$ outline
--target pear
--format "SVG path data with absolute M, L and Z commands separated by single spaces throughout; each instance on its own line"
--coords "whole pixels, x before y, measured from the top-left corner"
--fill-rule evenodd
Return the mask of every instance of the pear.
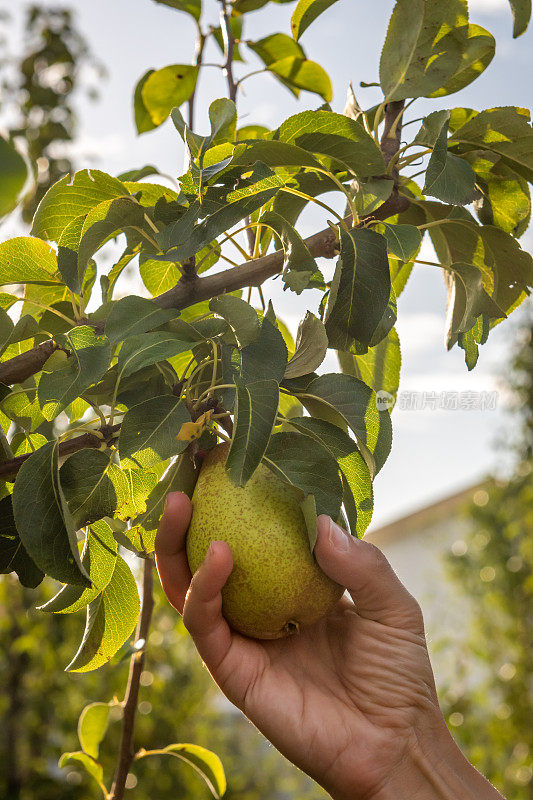
M 193 573 L 204 559 L 210 542 L 215 540 L 228 542 L 233 555 L 234 567 L 222 592 L 224 616 L 234 629 L 250 637 L 260 639 L 276 639 L 298 632 L 301 627 L 317 621 L 335 606 L 343 593 L 343 588 L 327 577 L 319 567 L 311 551 L 305 521 L 300 505 L 301 494 L 294 488 L 285 483 L 262 463 L 244 487 L 236 487 L 224 471 L 229 445 L 221 444 L 212 449 L 204 460 L 192 498 L 193 511 L 186 544 L 189 564 Z

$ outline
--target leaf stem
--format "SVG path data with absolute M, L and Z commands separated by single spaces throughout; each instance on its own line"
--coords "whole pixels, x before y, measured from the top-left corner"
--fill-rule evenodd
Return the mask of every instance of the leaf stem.
M 294 189 L 290 187 L 285 186 L 280 188 L 280 190 L 285 192 L 305 199 L 309 202 L 313 202 L 335 216 L 340 222 L 344 224 L 344 220 L 342 216 L 337 213 L 336 211 L 326 204 L 318 199 L 298 190 Z
M 203 66 L 202 62 L 204 49 L 207 36 L 203 32 L 199 22 L 197 22 L 197 33 L 195 45 L 195 51 L 193 61 L 193 65 L 199 68 Z M 198 81 L 197 80 L 192 94 L 188 102 L 188 117 L 189 127 L 191 131 L 194 129 L 195 105 L 197 86 Z
M 140 679 L 144 666 L 147 639 L 154 605 L 153 594 L 153 561 L 149 558 L 143 558 L 143 584 L 141 608 L 135 641 L 137 648 L 130 661 L 130 669 L 123 707 L 122 733 L 117 766 L 109 800 L 122 800 L 126 786 L 127 775 L 135 756 L 133 744 L 134 730 L 140 683 Z

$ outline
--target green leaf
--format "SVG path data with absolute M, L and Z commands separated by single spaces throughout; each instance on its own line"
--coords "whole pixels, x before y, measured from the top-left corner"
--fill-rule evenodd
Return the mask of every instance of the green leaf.
M 20 342 L 33 337 L 40 333 L 40 328 L 39 324 L 32 316 L 24 315 L 14 324 L 6 311 L 0 308 L 0 352 L 3 352 L 11 344 Z
M 348 232 L 339 227 L 340 245 L 341 250 L 332 284 L 326 311 L 326 330 L 330 347 L 348 351 L 355 340 L 365 345 L 369 344 L 387 308 L 391 290 L 389 266 L 387 254 L 387 244 L 383 236 L 369 229 L 353 229 Z
M 386 395 L 390 395 L 390 411 L 392 409 L 399 386 L 401 362 L 400 342 L 396 331 L 393 327 L 386 336 L 374 347 L 369 348 L 367 353 L 362 355 L 340 350 L 337 354 L 342 372 L 360 379 L 374 390 L 383 405 L 387 399 Z
M 373 494 L 371 476 L 367 465 L 356 444 L 343 430 L 328 422 L 310 417 L 293 418 L 290 425 L 303 434 L 310 436 L 322 445 L 332 456 L 336 460 L 341 473 L 343 485 L 343 499 L 352 534 L 361 538 L 371 521 L 373 508 Z
M 273 62 L 267 67 L 268 71 L 281 78 L 283 82 L 296 89 L 309 91 L 317 94 L 323 98 L 325 102 L 330 102 L 333 97 L 333 91 L 330 79 L 328 75 L 322 67 L 316 62 L 303 58 L 292 56 Z
M 67 346 L 72 351 L 65 366 L 52 372 L 43 372 L 38 387 L 38 399 L 45 418 L 49 420 L 53 419 L 90 386 L 101 378 L 109 366 L 111 351 L 108 339 L 97 335 L 92 327 L 86 326 L 80 326 L 70 330 L 66 335 Z
M 387 246 L 388 252 L 402 261 L 407 262 L 416 256 L 420 248 L 422 240 L 422 235 L 418 228 L 414 225 L 392 224 L 384 222 L 379 226 L 378 230 L 382 232 L 387 242 Z
M 29 237 L 16 237 L 0 243 L 0 285 L 20 283 L 45 285 L 58 283 L 56 254 L 51 247 L 40 239 Z
M 156 71 L 152 69 L 148 69 L 139 80 L 135 88 L 133 101 L 134 109 L 134 119 L 137 132 L 140 134 L 153 130 L 157 127 L 153 122 L 151 116 L 144 103 L 142 96 L 142 92 L 147 79 Z
M 244 62 L 244 59 L 240 51 L 240 40 L 242 40 L 243 20 L 241 16 L 232 15 L 229 19 L 230 27 L 235 41 L 233 48 L 233 62 Z M 220 24 L 217 28 L 211 28 L 213 37 L 221 52 L 223 55 L 225 50 L 224 35 Z
M 99 746 L 105 735 L 107 728 L 110 708 L 109 703 L 95 702 L 85 706 L 79 717 L 77 730 L 80 743 L 83 751 L 96 760 L 99 754 Z
M 531 213 L 531 201 L 529 188 L 527 182 L 510 169 L 497 155 L 488 151 L 473 151 L 464 155 L 475 171 L 482 195 L 475 205 L 476 213 L 483 225 L 494 225 L 507 233 L 519 237 L 524 233 L 529 224 Z
M 133 295 L 131 295 L 114 302 L 106 322 L 106 335 L 113 346 L 134 335 L 141 334 L 158 327 L 176 316 L 176 311 L 163 309 L 156 305 L 153 301 Z
M 66 459 L 60 470 L 60 482 L 77 530 L 106 516 L 113 516 L 117 506 L 117 497 L 116 490 L 108 474 L 111 456 L 110 452 L 88 449 L 84 449 L 73 454 Z
M 279 385 L 284 375 L 288 359 L 288 350 L 282 335 L 278 329 L 268 319 L 263 318 L 259 335 L 256 340 L 240 350 L 240 359 L 241 363 L 240 376 L 245 384 L 260 380 L 275 380 Z
M 483 284 L 483 274 L 478 268 L 468 264 L 455 263 L 451 266 L 452 276 L 452 285 L 450 290 L 447 310 L 446 341 L 449 350 L 457 340 L 458 335 L 469 331 L 473 326 L 480 315 L 485 314 L 490 317 L 499 317 L 503 315 L 501 310 L 487 293 Z
M 39 608 L 39 610 L 55 613 L 73 613 L 84 608 L 97 597 L 110 581 L 114 571 L 117 554 L 117 545 L 110 527 L 103 519 L 89 527 L 81 558 L 81 563 L 89 575 L 92 583 L 91 587 L 85 588 L 66 583 L 52 598 Z
M 96 780 L 103 790 L 103 766 L 85 753 L 81 751 L 76 751 L 72 752 L 63 753 L 60 758 L 58 764 L 59 768 L 64 768 L 70 762 L 74 762 L 82 766 L 86 772 Z
M 155 755 L 166 754 L 174 756 L 187 763 L 201 775 L 214 797 L 218 800 L 223 796 L 226 790 L 226 780 L 222 763 L 216 754 L 198 745 L 190 744 L 171 744 L 161 750 L 153 751 Z M 152 755 L 152 751 L 145 751 L 138 757 L 143 757 Z
M 529 182 L 533 182 L 533 130 L 529 122 L 530 117 L 529 112 L 525 109 L 514 107 L 502 107 L 483 111 L 470 118 L 460 127 L 455 130 L 448 142 L 448 147 L 458 146 L 460 152 L 483 149 L 492 151 L 502 156 L 506 164 Z
M 516 38 L 524 33 L 528 26 L 531 17 L 532 7 L 531 0 L 510 0 L 510 3 L 513 16 L 513 37 Z
M 393 180 L 385 178 L 379 178 L 363 182 L 357 182 L 357 192 L 355 196 L 355 205 L 357 213 L 361 216 L 369 215 L 385 202 L 391 195 L 394 184 Z
M 169 492 L 178 491 L 185 492 L 191 499 L 199 472 L 194 463 L 188 451 L 184 451 L 169 468 L 162 479 L 157 483 L 146 499 L 146 510 L 139 516 L 135 518 L 127 535 L 137 549 L 152 552 L 154 547 L 156 532 L 161 517 L 163 513 L 166 497 Z
M 14 393 L 5 397 L 0 403 L 1 410 L 11 419 L 12 419 L 26 430 L 35 431 L 45 420 L 38 403 L 35 388 L 29 388 L 25 391 L 20 393 Z
M 306 58 L 303 48 L 295 42 L 293 38 L 283 33 L 275 33 L 254 42 L 249 41 L 245 44 L 268 66 L 273 63 L 289 57 Z
M 426 170 L 424 192 L 447 203 L 466 205 L 472 202 L 479 194 L 475 184 L 476 175 L 467 161 L 448 152 L 447 143 L 448 124 L 444 123 L 434 147 Z
M 338 0 L 299 0 L 298 4 L 293 12 L 291 20 L 291 29 L 295 40 L 298 41 L 307 28 L 326 10 Z
M 368 464 L 372 475 L 376 474 L 382 467 L 390 451 L 392 443 L 392 429 L 388 411 L 380 412 L 378 408 L 378 400 L 372 389 L 360 380 L 348 375 L 330 373 L 318 376 L 312 375 L 290 381 L 285 381 L 284 385 L 308 410 L 312 415 L 342 427 L 347 424 L 356 436 L 360 449 Z
M 109 239 L 114 237 L 119 233 L 126 232 L 130 229 L 142 230 L 145 225 L 143 207 L 132 197 L 123 197 L 105 201 L 92 209 L 85 219 L 81 233 L 78 249 L 77 262 L 77 281 L 72 286 L 66 281 L 69 286 L 78 292 L 85 270 L 90 259 Z
M 179 354 L 190 350 L 192 345 L 191 341 L 181 341 L 171 334 L 163 332 L 154 332 L 130 336 L 126 339 L 119 352 L 117 365 L 119 381 L 147 366 L 164 361 Z
M 433 148 L 438 140 L 443 128 L 450 119 L 450 111 L 446 110 L 439 110 L 431 113 L 423 118 L 422 124 L 413 141 L 415 143 L 425 147 Z
M 191 421 L 189 413 L 184 403 L 172 395 L 164 395 L 149 399 L 130 408 L 124 417 L 121 428 L 118 445 L 122 466 L 150 467 L 184 450 L 188 443 L 187 441 L 180 441 L 176 438 L 183 424 Z
M 391 101 L 430 95 L 446 84 L 460 67 L 464 40 L 461 30 L 468 23 L 468 9 L 466 0 L 397 0 L 390 21 L 380 61 L 380 84 L 386 99 Z
M 292 143 L 313 153 L 318 153 L 332 158 L 360 177 L 370 177 L 384 172 L 385 166 L 381 152 L 372 138 L 360 123 L 340 114 L 321 110 L 317 111 L 306 111 L 288 118 L 279 128 L 275 135 L 282 141 Z
M 82 641 L 76 654 L 66 669 L 75 672 L 86 672 L 96 669 L 109 661 L 134 630 L 140 607 L 139 598 L 135 580 L 130 569 L 121 556 L 117 556 L 112 578 L 103 591 L 87 606 L 87 621 Z
M 11 212 L 17 205 L 20 195 L 28 177 L 28 173 L 25 161 L 15 148 L 12 143 L 0 136 L 0 218 Z
M 200 20 L 202 9 L 202 4 L 201 0 L 155 0 L 155 2 L 187 13 L 194 17 L 197 21 Z
M 162 124 L 167 118 L 174 107 L 179 107 L 190 98 L 195 88 L 198 75 L 198 67 L 184 64 L 173 64 L 151 73 L 144 81 L 141 91 L 141 95 L 144 106 L 148 112 L 152 121 L 155 126 Z
M 77 172 L 72 176 L 68 175 L 55 183 L 45 194 L 38 207 L 33 220 L 32 235 L 51 241 L 59 242 L 63 232 L 77 220 L 82 220 L 94 207 L 103 202 L 128 194 L 122 182 L 102 171 L 85 169 Z
M 23 544 L 28 553 L 42 571 L 61 582 L 84 586 L 90 586 L 89 576 L 80 561 L 74 525 L 61 489 L 58 472 L 58 451 L 57 442 L 53 441 L 40 448 L 23 463 L 17 475 L 13 492 L 13 509 L 16 526 Z
M 317 272 L 317 265 L 301 236 L 291 224 L 275 211 L 267 211 L 259 217 L 258 222 L 275 232 L 281 241 L 284 251 L 283 280 L 294 292 L 299 293 L 308 286 L 310 280 Z
M 511 312 L 524 298 L 526 290 L 533 283 L 533 260 L 530 255 L 521 249 L 519 243 L 511 236 L 493 226 L 479 226 L 467 211 L 435 203 L 423 202 L 421 204 L 429 220 L 442 222 L 439 226 L 429 227 L 429 233 L 439 259 L 443 265 L 468 264 L 475 266 L 481 273 L 486 290 L 492 297 L 492 306 L 485 309 L 491 318 L 500 318 Z
M 236 224 L 273 199 L 284 182 L 265 165 L 258 161 L 251 174 L 245 178 L 238 180 L 236 189 L 228 191 L 208 209 L 206 219 L 193 228 L 192 224 L 200 212 L 199 205 L 189 227 L 184 229 L 183 220 L 179 220 L 180 225 L 173 229 L 170 236 L 166 233 L 157 237 L 163 247 L 171 247 L 177 242 L 178 246 L 159 258 L 163 260 L 174 259 L 181 262 L 195 254 L 225 231 L 230 229 Z
M 276 420 L 279 398 L 279 384 L 274 380 L 259 380 L 246 383 L 238 382 L 237 387 L 233 438 L 226 462 L 226 469 L 233 483 L 238 486 L 244 486 L 260 463 L 267 447 Z
M 314 495 L 317 514 L 327 514 L 334 519 L 338 517 L 342 501 L 342 484 L 339 477 L 337 464 L 328 451 L 314 440 L 296 433 L 283 432 L 272 435 L 263 460 L 268 467 L 283 480 L 301 490 L 304 495 Z
M 306 166 L 322 168 L 321 163 L 307 151 L 293 144 L 277 140 L 261 139 L 257 139 L 249 141 L 245 141 L 235 148 L 232 164 L 240 165 L 253 165 L 256 161 L 260 161 L 270 167 L 295 166 Z
M 261 324 L 256 311 L 247 303 L 241 299 L 227 294 L 211 299 L 209 303 L 210 310 L 226 321 L 233 331 L 239 346 L 243 348 L 258 338 L 260 331 Z
M 307 310 L 304 320 L 299 324 L 296 342 L 296 349 L 285 370 L 284 379 L 296 378 L 314 372 L 322 363 L 326 355 L 328 346 L 328 339 L 323 322 Z
M 438 97 L 451 94 L 461 90 L 478 78 L 491 62 L 495 54 L 496 42 L 491 33 L 479 25 L 469 24 L 454 32 L 455 38 L 462 35 L 461 50 L 461 58 L 458 68 L 442 87 L 433 92 L 432 97 Z
M 176 285 L 182 274 L 177 265 L 173 262 L 167 262 L 151 259 L 148 255 L 145 260 L 141 255 L 139 266 L 140 275 L 144 284 L 152 296 L 156 296 L 168 290 Z
M 34 588 L 40 584 L 44 576 L 43 572 L 38 568 L 28 554 L 19 536 L 14 520 L 11 495 L 8 495 L 0 500 L 0 574 L 7 574 L 14 571 L 16 572 L 22 585 L 29 588 Z

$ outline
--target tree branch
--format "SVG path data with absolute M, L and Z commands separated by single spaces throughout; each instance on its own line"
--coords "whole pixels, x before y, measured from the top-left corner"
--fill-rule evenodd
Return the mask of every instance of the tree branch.
M 387 103 L 384 116 L 384 127 L 380 144 L 381 150 L 387 167 L 390 162 L 396 155 L 400 147 L 401 139 L 403 116 L 405 101 L 401 100 Z M 397 214 L 408 209 L 410 204 L 408 198 L 399 194 L 399 172 L 396 164 L 392 167 L 391 176 L 394 181 L 393 191 L 389 200 L 394 198 L 398 206 Z
M 144 667 L 146 644 L 154 605 L 153 596 L 153 564 L 151 558 L 144 558 L 143 563 L 143 587 L 141 609 L 136 635 L 135 644 L 139 649 L 132 655 L 130 662 L 130 669 L 123 708 L 122 731 L 118 762 L 109 800 L 122 800 L 126 786 L 126 781 L 134 756 L 134 730 L 141 675 Z
M 60 444 L 58 450 L 59 457 L 64 457 L 82 449 L 99 449 L 104 442 L 108 446 L 113 443 L 116 439 L 120 430 L 120 424 L 103 427 L 97 432 L 93 433 L 88 433 L 75 437 Z M 29 453 L 5 461 L 0 464 L 0 478 L 4 480 L 13 480 L 24 462 L 33 454 Z
M 221 23 L 221 27 L 225 49 L 225 54 L 224 73 L 226 78 L 228 89 L 228 97 L 234 102 L 236 101 L 237 87 L 233 74 L 233 59 L 235 43 L 235 39 L 231 28 L 230 17 L 227 6 L 227 0 L 221 0 L 221 11 L 220 15 Z
M 174 308 L 180 310 L 203 300 L 246 287 L 259 285 L 282 270 L 284 259 L 284 250 L 279 250 L 216 274 L 185 281 L 180 280 L 175 287 L 154 298 L 154 302 L 162 308 Z M 335 232 L 329 227 L 303 240 L 313 257 L 333 258 L 337 253 Z M 407 208 L 409 201 L 396 191 L 371 215 L 363 219 L 360 224 L 371 219 L 383 220 Z M 349 227 L 352 223 L 351 214 L 343 220 Z
M 184 275 L 173 288 L 154 298 L 154 303 L 163 308 L 174 308 L 179 310 L 216 296 L 250 286 L 258 286 L 267 279 L 281 272 L 284 260 L 284 250 L 279 250 L 216 274 L 199 278 L 195 271 L 194 260 L 190 259 L 185 266 Z M 40 371 L 47 359 L 58 346 L 50 340 L 21 355 L 0 364 L 0 382 L 9 385 L 21 382 Z M 386 105 L 381 147 L 387 165 L 397 152 L 401 141 L 403 101 L 394 101 Z M 394 166 L 391 173 L 395 183 L 391 196 L 371 215 L 362 219 L 360 225 L 372 219 L 382 220 L 406 210 L 410 204 L 408 198 L 399 194 L 398 184 L 398 169 Z M 336 252 L 336 236 L 329 227 L 305 239 L 305 244 L 314 257 L 334 258 Z M 95 323 L 95 328 L 102 334 L 105 328 L 102 323 Z M 351 214 L 343 221 L 349 226 L 353 225 Z M 229 19 L 223 2 L 223 13 L 229 27 Z
M 193 66 L 201 67 L 202 65 L 203 53 L 206 40 L 206 37 L 198 23 L 197 35 L 195 47 L 195 52 L 193 60 Z M 191 131 L 194 129 L 194 117 L 196 93 L 196 88 L 199 83 L 195 83 L 195 88 L 188 102 L 188 113 L 189 127 Z
M 0 364 L 0 383 L 7 385 L 12 385 L 16 383 L 21 383 L 31 376 L 39 372 L 53 352 L 60 347 L 53 340 L 48 340 L 26 352 L 12 358 Z

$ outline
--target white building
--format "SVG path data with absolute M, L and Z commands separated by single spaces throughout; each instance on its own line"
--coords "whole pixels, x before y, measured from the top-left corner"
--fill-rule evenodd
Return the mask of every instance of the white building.
M 463 511 L 472 501 L 478 505 L 484 505 L 489 498 L 484 483 L 480 483 L 445 498 L 382 527 L 370 531 L 366 538 L 381 548 L 399 577 L 420 604 L 423 611 L 430 653 L 438 685 L 447 682 L 455 672 L 456 661 L 465 655 L 463 645 L 474 610 L 465 597 L 450 580 L 446 570 L 446 557 L 452 554 L 459 556 L 466 552 L 466 539 L 471 530 L 471 524 Z

